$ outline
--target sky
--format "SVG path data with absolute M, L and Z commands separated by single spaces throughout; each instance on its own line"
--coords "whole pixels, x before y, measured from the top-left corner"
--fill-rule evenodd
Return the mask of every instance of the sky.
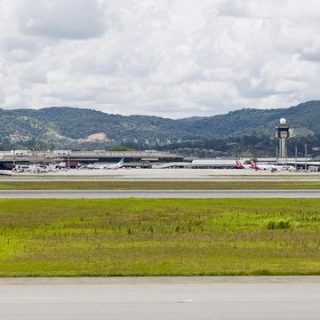
M 320 0 L 113 0 L 0 0 L 0 107 L 9 109 L 21 107 L 38 108 L 53 106 L 68 106 L 92 108 L 109 113 L 154 115 L 172 118 L 215 115 L 246 107 L 265 108 L 288 107 L 305 101 L 319 99 L 320 75 Z

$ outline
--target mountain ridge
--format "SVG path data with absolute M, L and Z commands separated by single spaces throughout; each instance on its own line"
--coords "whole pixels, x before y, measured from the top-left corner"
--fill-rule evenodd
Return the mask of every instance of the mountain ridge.
M 273 137 L 278 120 L 283 117 L 287 118 L 294 133 L 298 135 L 302 134 L 307 135 L 320 134 L 320 101 L 314 100 L 287 108 L 260 109 L 246 108 L 232 111 L 228 113 L 209 117 L 194 117 L 178 119 L 173 119 L 154 116 L 135 115 L 125 116 L 118 114 L 108 114 L 98 110 L 70 107 L 50 107 L 39 109 L 0 109 L 0 144 L 5 147 L 30 148 L 34 143 L 58 147 L 78 145 L 88 146 L 87 137 L 96 134 L 103 134 L 115 143 L 140 142 L 150 145 L 164 144 L 174 142 L 203 140 L 213 138 L 223 138 L 246 135 L 263 135 Z M 99 141 L 99 145 L 108 141 Z

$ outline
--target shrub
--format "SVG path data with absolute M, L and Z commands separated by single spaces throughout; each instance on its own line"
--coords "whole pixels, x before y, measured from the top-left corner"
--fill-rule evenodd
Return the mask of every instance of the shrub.
M 267 224 L 267 228 L 268 230 L 285 229 L 290 229 L 290 221 L 288 220 L 281 219 L 279 220 L 270 220 Z

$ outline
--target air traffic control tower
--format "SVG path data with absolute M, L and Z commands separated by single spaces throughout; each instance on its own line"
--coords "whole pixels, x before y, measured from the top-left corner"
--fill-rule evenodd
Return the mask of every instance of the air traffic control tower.
M 281 118 L 277 127 L 277 137 L 279 140 L 279 158 L 282 159 L 286 159 L 287 157 L 287 141 L 290 135 L 289 128 L 289 127 L 285 118 Z

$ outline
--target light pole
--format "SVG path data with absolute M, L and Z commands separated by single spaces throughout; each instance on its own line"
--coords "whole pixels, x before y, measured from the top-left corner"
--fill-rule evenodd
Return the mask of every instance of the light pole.
M 307 172 L 307 165 L 308 159 L 307 157 L 308 153 L 308 147 L 306 143 L 305 146 L 305 169 Z

